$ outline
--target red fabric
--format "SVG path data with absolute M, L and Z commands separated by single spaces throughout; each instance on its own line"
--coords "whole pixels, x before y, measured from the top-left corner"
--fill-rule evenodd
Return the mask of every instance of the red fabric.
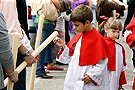
M 127 84 L 125 73 L 126 72 L 122 71 L 120 77 L 119 81 L 119 85 L 122 85 Z
M 135 39 L 135 16 L 132 21 L 127 25 L 125 29 L 130 30 L 133 32 L 126 37 L 126 41 L 130 48 L 134 47 L 135 45 L 132 45 L 132 44 Z
M 87 32 L 81 33 L 79 33 L 73 37 L 70 41 L 67 46 L 68 46 L 68 48 L 72 50 L 69 51 L 69 55 L 72 56 L 74 52 L 72 51 L 74 51 L 72 47 L 77 43 L 81 36 L 82 36 L 80 51 L 79 64 L 79 66 L 93 65 L 97 63 L 98 63 L 98 62 L 100 59 L 109 57 L 109 48 L 101 34 L 99 33 L 94 29 Z
M 123 62 L 125 67 L 127 64 L 125 58 L 125 51 L 123 46 L 114 40 L 110 39 L 109 37 L 105 37 L 105 40 L 107 43 L 111 52 L 111 58 L 108 59 L 108 63 L 107 64 L 108 70 L 115 71 L 116 71 L 116 52 L 115 43 L 119 44 L 122 48 L 123 58 Z
M 59 58 L 63 51 L 63 49 L 61 48 L 57 56 L 57 60 Z
M 90 77 L 90 76 L 86 74 L 96 86 L 97 86 L 97 83 L 91 78 Z
M 134 76 L 134 81 L 132 89 L 135 89 L 135 78 Z
M 101 18 L 105 21 L 104 24 L 104 26 L 106 22 L 109 18 L 110 17 L 103 16 L 99 16 L 99 18 Z
M 135 44 L 132 44 L 135 39 L 135 33 L 133 33 L 129 34 L 126 38 L 126 41 L 130 48 L 131 48 L 135 47 Z
M 125 29 L 130 30 L 134 33 L 135 33 L 135 16 L 132 21 L 127 25 Z

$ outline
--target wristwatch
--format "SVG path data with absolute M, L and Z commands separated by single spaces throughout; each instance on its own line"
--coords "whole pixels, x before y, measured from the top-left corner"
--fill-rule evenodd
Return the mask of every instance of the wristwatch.
M 25 54 L 22 54 L 23 57 L 29 56 L 30 55 L 30 51 L 27 50 Z

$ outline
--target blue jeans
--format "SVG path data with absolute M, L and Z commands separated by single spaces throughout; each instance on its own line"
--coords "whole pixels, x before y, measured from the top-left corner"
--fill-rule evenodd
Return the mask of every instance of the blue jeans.
M 44 67 L 45 63 L 53 63 L 53 52 L 52 48 L 53 46 L 53 42 L 51 42 L 51 43 L 46 46 L 48 47 L 46 47 L 41 51 L 39 55 L 40 55 L 38 62 L 37 61 L 36 75 L 37 76 L 45 75 L 46 73 Z M 43 26 L 41 39 L 41 43 L 39 44 L 41 44 L 53 33 L 53 29 L 54 25 L 52 24 L 45 24 L 44 22 Z M 38 30 L 38 24 L 36 24 L 36 30 Z

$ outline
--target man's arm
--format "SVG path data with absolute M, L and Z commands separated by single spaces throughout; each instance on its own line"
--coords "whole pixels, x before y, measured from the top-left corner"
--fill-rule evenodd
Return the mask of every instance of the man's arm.
M 30 54 L 29 56 L 24 57 L 25 61 L 27 62 L 27 66 L 29 66 L 35 62 L 36 62 L 35 58 Z M 21 45 L 18 50 L 19 50 L 20 53 L 24 55 L 26 53 L 27 49 L 22 45 Z

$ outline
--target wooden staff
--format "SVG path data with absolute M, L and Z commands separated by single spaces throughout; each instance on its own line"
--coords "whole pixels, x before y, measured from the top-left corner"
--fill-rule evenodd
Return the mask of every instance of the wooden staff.
M 57 33 L 59 32 L 55 31 L 41 44 L 31 55 L 34 57 L 36 57 L 48 44 L 59 34 Z M 16 69 L 16 70 L 19 74 L 27 65 L 27 62 L 25 60 L 22 64 L 21 62 L 21 66 L 20 64 Z M 7 77 L 4 81 L 4 87 L 6 87 L 8 83 L 8 79 Z
M 40 45 L 41 38 L 43 25 L 44 17 L 44 15 L 40 15 L 38 27 L 38 30 L 36 38 L 35 49 L 37 49 Z M 32 64 L 31 78 L 30 79 L 30 85 L 29 90 L 33 90 L 34 86 L 35 75 L 36 71 L 37 63 L 38 62 Z
M 113 17 L 116 18 L 116 10 L 113 10 Z M 113 3 L 115 3 L 114 1 Z
M 95 23 L 95 27 L 98 32 L 98 23 L 96 19 Z
M 15 33 L 13 37 L 13 41 L 12 50 L 14 62 L 14 70 L 16 67 L 17 55 L 18 51 L 19 39 L 20 34 L 19 33 Z M 14 83 L 10 81 L 9 77 L 8 79 L 8 83 L 7 90 L 13 90 Z M 15 73 L 14 72 L 14 74 L 15 74 Z

